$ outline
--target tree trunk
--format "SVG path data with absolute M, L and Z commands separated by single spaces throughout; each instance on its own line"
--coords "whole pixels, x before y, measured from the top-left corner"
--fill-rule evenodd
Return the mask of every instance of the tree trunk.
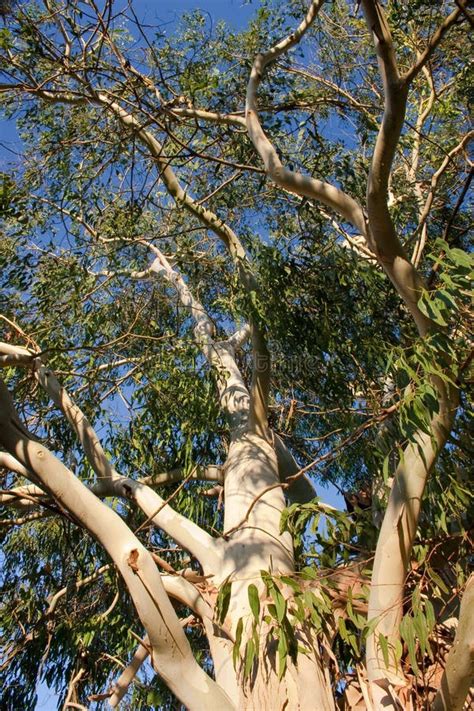
M 240 618 L 243 625 L 239 659 L 234 670 L 233 661 L 229 655 L 216 670 L 216 679 L 240 709 L 273 709 L 300 709 L 328 711 L 335 709 L 329 674 L 317 636 L 308 629 L 295 630 L 300 647 L 307 649 L 307 654 L 299 652 L 296 665 L 287 655 L 287 667 L 280 681 L 277 642 L 269 633 L 270 625 L 262 618 L 267 614 L 265 585 L 260 572 L 264 570 L 277 580 L 280 575 L 292 575 L 294 571 L 292 540 L 289 533 L 280 534 L 280 520 L 285 502 L 279 479 L 277 459 L 274 449 L 267 441 L 247 431 L 232 440 L 224 470 L 225 480 L 225 513 L 224 526 L 226 540 L 222 550 L 222 567 L 215 581 L 218 586 L 227 579 L 232 582 L 230 601 L 225 623 L 234 639 Z M 248 591 L 250 584 L 254 584 L 259 592 L 261 612 L 257 625 L 258 645 L 253 665 L 248 674 L 244 674 L 246 642 L 252 638 L 253 615 L 250 607 Z

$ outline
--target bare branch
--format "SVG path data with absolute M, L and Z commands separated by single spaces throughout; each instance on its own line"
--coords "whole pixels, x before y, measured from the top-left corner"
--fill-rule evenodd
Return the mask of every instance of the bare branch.
M 18 420 L 12 400 L 4 384 L 0 381 L 0 442 L 8 450 L 25 466 L 34 472 L 47 491 L 97 539 L 111 557 L 121 574 L 132 598 L 143 625 L 148 634 L 153 652 L 152 659 L 154 667 L 169 687 L 184 704 L 192 709 L 208 707 L 210 703 L 221 709 L 232 709 L 233 705 L 221 688 L 208 677 L 195 661 L 191 649 L 161 582 L 161 578 L 149 553 L 117 514 L 103 503 L 42 445 L 31 440 L 26 430 L 17 425 Z
M 148 517 L 153 514 L 153 523 L 162 528 L 182 546 L 198 559 L 203 566 L 215 561 L 217 542 L 197 525 L 175 511 L 155 492 L 142 482 L 128 479 L 119 474 L 110 462 L 92 426 L 82 411 L 72 400 L 65 388 L 61 386 L 53 371 L 45 367 L 38 357 L 33 362 L 35 377 L 49 395 L 57 407 L 61 410 L 76 434 L 83 448 L 88 461 L 99 478 L 93 489 L 93 493 L 98 496 L 119 496 L 133 499 Z
M 334 210 L 363 234 L 366 233 L 365 219 L 360 205 L 351 197 L 332 185 L 287 169 L 282 164 L 276 150 L 262 129 L 258 114 L 257 93 L 266 67 L 297 44 L 315 20 L 324 0 L 313 0 L 305 18 L 296 30 L 263 54 L 258 54 L 255 58 L 247 88 L 246 109 L 246 123 L 248 132 L 254 146 L 262 159 L 269 177 L 279 186 L 294 193 L 322 202 Z
M 312 500 L 316 497 L 316 492 L 309 478 L 304 474 L 295 478 L 290 479 L 301 472 L 301 468 L 297 463 L 281 438 L 278 434 L 273 433 L 273 443 L 277 458 L 279 477 L 281 483 L 290 484 L 286 490 L 288 497 L 292 503 L 305 503 Z
M 26 478 L 31 480 L 34 475 L 30 470 L 25 467 L 14 457 L 10 454 L 5 452 L 0 452 L 0 467 L 6 468 L 15 473 Z
M 113 685 L 112 689 L 112 693 L 108 701 L 109 705 L 113 708 L 116 708 L 127 691 L 130 685 L 144 662 L 150 654 L 149 639 L 145 636 L 137 648 L 130 662 L 117 680 Z
M 174 108 L 170 109 L 170 113 L 179 117 L 199 119 L 212 123 L 217 123 L 225 125 L 233 125 L 245 128 L 246 126 L 245 119 L 243 116 L 236 114 L 224 114 L 196 108 L 191 106 L 184 108 Z
M 77 436 L 84 450 L 87 459 L 100 480 L 114 480 L 121 477 L 109 461 L 97 436 L 92 426 L 80 408 L 74 403 L 65 389 L 60 384 L 52 370 L 44 366 L 38 357 L 34 364 L 34 373 L 38 381 L 51 398 L 55 405 L 61 410 Z
M 162 575 L 162 579 L 164 587 L 168 594 L 172 597 L 188 607 L 198 616 L 212 621 L 213 613 L 211 608 L 198 591 L 195 586 L 190 583 L 180 576 L 170 576 Z M 135 677 L 140 667 L 150 653 L 149 642 L 148 637 L 145 637 L 139 645 L 132 659 L 113 686 L 113 692 L 109 700 L 110 707 L 115 708 L 126 693 L 129 686 Z
M 155 245 L 148 244 L 157 257 L 150 268 L 154 272 L 163 277 L 175 287 L 182 303 L 196 322 L 195 333 L 196 339 L 209 363 L 216 368 L 221 406 L 228 419 L 231 431 L 241 431 L 248 428 L 250 405 L 251 397 L 235 360 L 235 348 L 240 346 L 248 337 L 248 327 L 243 327 L 227 341 L 218 342 L 214 340 L 214 325 L 200 302 L 195 298 L 181 275 L 169 262 Z
M 84 667 L 80 667 L 78 671 L 73 674 L 68 685 L 68 689 L 64 705 L 63 706 L 63 711 L 69 708 L 74 708 L 79 709 L 82 711 L 87 711 L 86 707 L 82 705 L 72 701 L 73 696 L 75 695 L 76 687 L 84 675 L 86 671 Z
M 252 371 L 252 379 L 250 391 L 250 402 L 249 421 L 250 429 L 262 437 L 268 437 L 268 402 L 270 389 L 271 360 L 269 351 L 261 328 L 256 327 L 255 323 L 252 323 L 252 353 L 254 361 Z
M 405 303 L 417 325 L 420 335 L 425 335 L 434 324 L 419 310 L 418 302 L 423 286 L 422 280 L 408 258 L 395 230 L 388 207 L 388 187 L 393 161 L 404 121 L 408 91 L 408 86 L 400 79 L 391 35 L 381 3 L 377 0 L 361 0 L 368 28 L 372 34 L 384 90 L 384 112 L 375 147 L 367 187 L 367 205 L 370 229 L 367 235 L 369 246 Z

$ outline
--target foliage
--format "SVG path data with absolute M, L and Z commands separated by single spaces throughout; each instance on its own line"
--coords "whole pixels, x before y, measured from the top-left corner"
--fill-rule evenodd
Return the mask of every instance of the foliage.
M 212 485 L 191 479 L 198 467 L 225 463 L 231 436 L 216 393 L 217 376 L 203 357 L 189 312 L 166 280 L 133 278 L 150 265 L 147 241 L 168 256 L 211 318 L 219 338 L 226 338 L 251 316 L 263 325 L 273 364 L 268 422 L 321 491 L 336 489 L 347 498 L 370 494 L 369 510 L 357 504 L 349 511 L 331 511 L 318 499 L 286 508 L 280 530 L 292 533 L 296 554 L 295 573 L 284 577 L 262 570 L 248 588 L 249 615 L 238 621 L 233 648 L 234 667 L 249 681 L 263 643 L 276 645 L 279 680 L 306 650 L 299 633 L 306 624 L 337 660 L 331 671 L 334 695 L 342 694 L 364 657 L 365 644 L 375 625 L 367 617 L 368 584 L 380 526 L 372 513 L 385 508 L 389 483 L 404 447 L 421 431 L 431 436 L 433 416 L 439 412 L 438 382 L 463 390 L 456 423 L 428 481 L 407 576 L 400 643 L 392 647 L 382 634 L 377 640 L 384 657 L 409 670 L 425 702 L 422 677 L 436 660 L 440 623 L 457 612 L 450 590 L 463 590 L 472 561 L 471 543 L 474 505 L 469 479 L 472 421 L 469 409 L 472 256 L 468 246 L 470 164 L 467 152 L 470 74 L 461 60 L 468 50 L 464 24 L 455 25 L 413 84 L 390 183 L 389 212 L 406 252 L 419 255 L 418 268 L 426 283 L 417 307 L 437 327 L 421 338 L 382 267 L 358 247 L 356 232 L 315 202 L 283 190 L 267 178 L 242 125 L 185 116 L 193 108 L 240 117 L 253 56 L 290 31 L 301 18 L 303 2 L 261 2 L 247 28 L 237 31 L 197 10 L 184 15 L 172 32 L 141 26 L 131 10 L 114 9 L 107 26 L 114 44 L 100 37 L 96 3 L 55 1 L 14 6 L 0 31 L 1 108 L 17 128 L 21 155 L 3 164 L 0 176 L 0 283 L 1 341 L 36 347 L 98 431 L 106 452 L 122 476 L 154 482 L 162 472 L 181 469 L 185 483 L 155 487 L 174 508 L 214 536 L 223 533 L 221 502 L 205 493 Z M 127 591 L 111 567 L 83 586 L 78 583 L 110 562 L 102 549 L 72 518 L 53 504 L 44 517 L 17 522 L 22 514 L 2 507 L 3 548 L 1 625 L 7 644 L 1 675 L 5 708 L 35 709 L 37 682 L 48 684 L 63 704 L 72 676 L 82 667 L 81 700 L 109 686 L 117 671 L 116 659 L 128 662 L 142 632 Z M 269 68 L 259 93 L 262 121 L 285 166 L 339 185 L 363 202 L 380 120 L 381 88 L 371 40 L 353 2 L 332 1 L 298 47 Z M 170 198 L 163 182 L 163 167 L 129 127 L 90 99 L 104 90 L 135 111 L 140 123 L 156 132 L 185 190 L 235 230 L 248 254 L 259 292 L 246 293 L 224 248 L 205 225 Z M 9 367 L 2 372 L 29 429 L 89 485 L 94 474 L 67 423 L 50 404 L 28 369 Z M 454 3 L 386 2 L 386 11 L 404 71 Z M 160 529 L 143 524 L 143 515 L 130 501 L 114 499 L 113 506 L 145 545 L 175 569 L 200 567 Z M 147 666 L 129 698 L 130 708 L 176 708 L 174 698 Z M 212 661 L 201 623 L 186 626 L 196 657 L 212 674 Z M 224 627 L 233 584 L 226 579 L 218 591 L 214 622 Z M 37 87 L 88 99 L 53 101 L 26 88 L 32 76 Z M 254 356 L 248 343 L 236 357 L 250 383 Z M 342 568 L 357 569 L 357 577 L 342 594 L 337 575 Z M 23 479 L 1 469 L 2 491 L 22 483 Z M 71 41 L 70 55 L 64 59 L 64 36 L 55 16 Z M 48 611 L 54 594 L 64 589 L 55 611 Z M 433 103 L 420 126 L 419 120 L 433 93 Z M 86 67 L 80 41 L 87 43 Z

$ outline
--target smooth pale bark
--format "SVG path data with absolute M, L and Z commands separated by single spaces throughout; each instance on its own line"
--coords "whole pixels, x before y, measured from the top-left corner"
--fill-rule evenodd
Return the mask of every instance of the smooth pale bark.
M 367 208 L 369 228 L 367 236 L 369 245 L 384 270 L 408 308 L 422 336 L 427 333 L 434 324 L 419 310 L 418 303 L 423 287 L 423 282 L 402 246 L 392 221 L 388 205 L 388 187 L 393 161 L 404 122 L 408 92 L 408 85 L 399 77 L 395 53 L 389 28 L 382 8 L 378 0 L 363 0 L 362 5 L 368 27 L 372 34 L 384 90 L 384 111 L 373 154 L 367 186 Z
M 279 482 L 277 462 L 274 450 L 267 441 L 251 433 L 244 433 L 231 443 L 224 471 L 225 510 L 224 515 L 225 558 L 219 576 L 223 581 L 230 575 L 240 579 L 233 590 L 233 600 L 237 601 L 241 587 L 246 587 L 243 578 L 250 573 L 271 567 L 276 574 L 293 571 L 293 552 L 291 536 L 287 533 L 280 535 L 280 518 L 285 505 L 284 497 Z M 248 600 L 238 603 L 243 609 L 248 610 Z
M 246 123 L 249 136 L 255 148 L 263 161 L 267 174 L 279 187 L 305 197 L 319 201 L 334 210 L 359 230 L 362 235 L 366 235 L 366 227 L 364 215 L 360 205 L 351 197 L 331 184 L 322 181 L 290 170 L 284 167 L 275 148 L 264 132 L 259 119 L 258 112 L 257 93 L 266 67 L 299 43 L 301 39 L 315 20 L 324 0 L 312 0 L 306 16 L 297 29 L 264 53 L 258 54 L 255 58 L 247 87 L 246 100 Z
M 444 445 L 452 425 L 456 408 L 455 401 L 448 398 L 441 405 L 441 411 L 431 422 L 432 436 L 419 432 L 414 441 L 405 448 L 402 459 L 396 470 L 393 483 L 378 539 L 373 567 L 369 602 L 368 619 L 379 619 L 375 631 L 367 640 L 366 662 L 369 680 L 375 682 L 387 677 L 392 682 L 404 683 L 394 660 L 386 667 L 378 641 L 378 634 L 384 634 L 391 646 L 399 637 L 399 627 L 403 612 L 403 601 L 407 568 L 416 532 L 422 498 L 427 479 L 434 466 L 440 450 Z M 381 704 L 386 693 L 379 686 L 380 692 L 375 691 Z
M 467 582 L 461 602 L 458 624 L 454 642 L 448 656 L 440 687 L 433 703 L 432 711 L 463 711 L 470 689 L 474 699 L 474 658 L 474 575 L 471 575 Z
M 12 401 L 4 384 L 0 381 L 0 443 L 25 466 L 33 471 L 44 487 L 58 503 L 68 511 L 105 549 L 121 574 L 135 606 L 139 617 L 150 639 L 154 667 L 174 694 L 190 709 L 200 710 L 211 705 L 224 709 L 235 708 L 225 692 L 207 676 L 194 659 L 191 648 L 162 584 L 160 576 L 150 554 L 116 513 L 104 504 L 40 443 L 32 441 L 24 429 L 18 426 Z
M 257 389 L 269 386 L 263 380 L 254 377 L 250 392 L 235 360 L 235 350 L 248 338 L 249 328 L 245 327 L 225 341 L 216 342 L 213 337 L 213 326 L 202 305 L 193 296 L 184 280 L 155 247 L 157 258 L 152 269 L 172 283 L 177 290 L 181 301 L 196 322 L 196 337 L 206 357 L 217 373 L 217 382 L 221 407 L 227 418 L 231 435 L 231 442 L 226 463 L 223 468 L 225 505 L 224 528 L 220 565 L 216 567 L 213 582 L 217 587 L 226 579 L 233 581 L 226 626 L 232 636 L 240 619 L 246 620 L 249 614 L 248 587 L 251 582 L 262 590 L 261 570 L 269 570 L 276 574 L 293 572 L 292 541 L 288 534 L 280 535 L 280 520 L 285 504 L 280 478 L 293 476 L 300 469 L 280 438 L 275 435 L 271 446 L 266 437 L 256 435 L 252 421 L 251 402 L 259 398 L 260 422 L 266 422 L 265 402 L 267 395 Z M 314 685 L 316 671 L 321 673 L 317 687 L 323 701 L 318 708 L 333 709 L 332 692 L 322 670 L 319 650 L 315 649 L 310 663 L 305 657 L 297 670 L 288 671 L 287 679 L 293 679 L 287 687 L 287 680 L 279 683 L 274 661 L 275 649 L 267 649 L 264 630 L 262 630 L 262 645 L 259 651 L 256 684 L 250 689 L 244 688 L 233 666 L 231 650 L 204 616 L 203 620 L 209 641 L 217 680 L 239 708 L 271 708 L 290 703 L 291 708 L 314 708 L 315 691 L 306 700 L 303 691 Z M 305 478 L 295 481 L 292 488 L 307 498 L 314 498 L 314 490 Z M 255 342 L 260 336 L 249 329 L 254 340 L 254 354 L 264 354 L 264 344 Z
M 32 473 L 10 454 L 6 452 L 0 452 L 0 466 L 9 470 L 26 478 L 30 479 Z
M 140 668 L 149 655 L 150 651 L 149 644 L 149 640 L 146 635 L 139 645 L 130 662 L 124 670 L 113 686 L 112 694 L 108 700 L 109 705 L 115 709 L 127 692 L 130 685 L 133 681 Z
M 251 582 L 262 592 L 264 588 L 259 571 L 265 570 L 276 576 L 294 573 L 292 539 L 288 533 L 280 534 L 280 520 L 285 502 L 279 479 L 277 456 L 273 447 L 264 439 L 251 432 L 246 432 L 233 439 L 224 469 L 225 479 L 224 547 L 222 553 L 222 565 L 218 577 L 221 582 L 227 579 L 232 582 L 230 602 L 225 623 L 233 636 L 240 618 L 244 620 L 244 633 L 241 646 L 241 653 L 250 632 L 250 609 L 248 597 L 248 587 Z M 308 651 L 308 655 L 300 654 L 296 668 L 288 659 L 288 668 L 282 680 L 278 680 L 278 662 L 276 658 L 276 645 L 269 640 L 266 627 L 263 622 L 259 631 L 260 644 L 252 683 L 243 681 L 239 667 L 234 673 L 230 654 L 216 673 L 217 680 L 230 693 L 226 681 L 233 679 L 234 689 L 238 688 L 238 707 L 247 711 L 278 708 L 331 711 L 335 708 L 330 680 L 316 638 L 310 638 L 308 632 L 297 631 Z
M 122 477 L 117 480 L 104 482 L 94 489 L 101 495 L 116 496 L 134 501 L 145 514 L 151 523 L 167 532 L 181 546 L 187 550 L 199 560 L 206 575 L 214 571 L 217 562 L 220 558 L 219 553 L 219 542 L 194 523 L 174 510 L 150 487 L 143 484 L 139 481 Z
M 34 484 L 31 484 L 12 488 L 5 492 L 0 493 L 0 505 L 9 505 L 15 508 L 26 510 L 37 507 L 41 500 L 47 498 L 47 495 L 41 488 Z
M 297 463 L 293 456 L 279 435 L 275 433 L 272 433 L 273 444 L 277 458 L 279 476 L 279 480 L 283 483 L 289 483 L 289 487 L 285 490 L 291 503 L 306 503 L 315 498 L 317 494 L 313 485 L 306 474 L 300 474 L 295 480 L 286 481 L 297 474 L 301 471 L 301 467 Z
M 204 599 L 196 587 L 180 576 L 162 575 L 162 582 L 168 595 L 190 608 L 201 619 L 210 643 L 210 649 L 214 664 L 216 678 L 219 683 L 220 670 L 232 654 L 232 644 L 223 631 L 218 629 L 213 622 L 213 609 Z M 149 654 L 149 639 L 145 636 L 143 643 L 139 645 L 129 664 L 124 670 L 113 686 L 113 692 L 108 702 L 112 707 L 116 707 L 125 694 L 141 666 Z M 226 684 L 229 688 L 228 695 L 232 698 L 238 699 L 235 675 L 233 679 L 226 679 Z
M 137 504 L 153 522 L 167 532 L 177 543 L 185 548 L 204 565 L 213 561 L 212 555 L 216 544 L 210 535 L 185 517 L 175 511 L 152 489 L 141 482 L 122 477 L 110 463 L 93 428 L 80 408 L 74 403 L 65 389 L 60 384 L 52 371 L 42 365 L 40 359 L 35 360 L 35 376 L 56 405 L 63 413 L 78 437 L 88 460 L 98 477 L 98 481 L 92 489 L 97 496 L 115 495 L 135 500 Z
M 36 358 L 34 364 L 34 373 L 37 380 L 50 397 L 54 403 L 63 413 L 77 436 L 87 458 L 100 480 L 114 480 L 120 476 L 109 461 L 97 436 L 91 424 L 80 408 L 74 403 L 65 389 L 61 386 L 52 370 L 44 366 L 39 358 Z
M 431 437 L 419 430 L 409 443 L 397 468 L 377 544 L 371 583 L 368 618 L 378 620 L 373 633 L 366 641 L 366 664 L 372 699 L 376 709 L 395 708 L 395 702 L 391 694 L 383 688 L 389 682 L 405 684 L 393 660 L 386 666 L 378 643 L 379 635 L 384 634 L 392 646 L 399 638 L 399 626 L 403 613 L 403 600 L 406 573 L 416 531 L 422 498 L 426 482 L 446 441 L 453 423 L 458 401 L 457 390 L 438 379 L 432 383 L 437 387 L 440 412 L 431 419 Z M 408 257 L 397 235 L 388 206 L 388 187 L 394 158 L 403 126 L 411 74 L 400 78 L 391 34 L 381 3 L 377 0 L 362 0 L 362 6 L 368 28 L 372 35 L 384 92 L 384 111 L 373 154 L 367 187 L 368 237 L 369 245 L 410 312 L 422 337 L 440 328 L 421 312 L 418 303 L 424 287 L 423 281 Z

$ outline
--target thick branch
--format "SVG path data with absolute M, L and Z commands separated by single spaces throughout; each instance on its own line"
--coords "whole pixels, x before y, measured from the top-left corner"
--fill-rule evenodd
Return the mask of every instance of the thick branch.
M 34 374 L 36 378 L 55 404 L 62 412 L 76 434 L 84 450 L 86 457 L 99 480 L 114 480 L 121 477 L 109 461 L 97 436 L 92 426 L 80 408 L 71 399 L 65 388 L 61 386 L 53 371 L 43 365 L 38 357 L 35 362 Z
M 257 92 L 267 66 L 298 43 L 314 21 L 324 0 L 313 0 L 305 18 L 296 30 L 263 54 L 259 54 L 255 58 L 247 88 L 246 107 L 246 122 L 248 132 L 253 144 L 263 161 L 268 175 L 276 184 L 285 189 L 302 196 L 319 201 L 333 209 L 365 236 L 366 230 L 365 219 L 360 205 L 352 198 L 331 184 L 320 181 L 285 168 L 279 158 L 276 150 L 262 129 L 258 115 Z
M 471 575 L 467 582 L 461 602 L 460 611 L 457 629 L 453 645 L 449 653 L 439 689 L 432 707 L 433 711 L 461 711 L 465 706 L 466 698 L 474 681 L 474 575 Z
M 92 426 L 82 411 L 71 399 L 65 388 L 61 386 L 52 370 L 46 368 L 37 357 L 33 362 L 35 376 L 57 406 L 63 413 L 79 439 L 88 460 L 98 477 L 98 481 L 92 489 L 96 496 L 119 496 L 133 499 L 146 515 L 152 518 L 154 524 L 162 528 L 182 546 L 200 561 L 203 566 L 215 564 L 217 542 L 199 526 L 172 509 L 160 496 L 144 483 L 122 477 L 110 463 Z
M 175 287 L 181 302 L 196 322 L 195 336 L 207 360 L 217 370 L 217 382 L 219 390 L 221 406 L 228 420 L 233 435 L 248 428 L 250 405 L 250 394 L 235 360 L 235 348 L 245 341 L 248 337 L 248 326 L 244 327 L 238 331 L 227 341 L 218 342 L 214 341 L 214 326 L 201 303 L 195 298 L 181 275 L 155 246 L 149 245 L 157 257 L 151 266 L 151 270 L 164 278 Z
M 183 578 L 179 576 L 162 575 L 162 581 L 166 592 L 172 597 L 188 607 L 198 616 L 211 622 L 213 614 L 212 609 L 199 593 L 195 586 L 188 582 Z M 139 669 L 149 654 L 149 642 L 148 637 L 145 637 L 140 644 L 130 662 L 114 685 L 112 695 L 109 700 L 110 707 L 115 708 L 126 693 L 129 686 L 135 677 Z
M 273 443 L 277 459 L 279 478 L 281 483 L 290 483 L 286 492 L 289 498 L 292 503 L 305 503 L 310 501 L 316 497 L 316 492 L 309 478 L 304 474 L 294 479 L 290 479 L 300 472 L 301 468 L 297 463 L 281 438 L 278 434 L 273 433 Z
M 226 694 L 206 675 L 193 658 L 192 651 L 162 584 L 161 579 L 151 556 L 118 515 L 103 503 L 58 460 L 44 447 L 30 438 L 23 428 L 19 429 L 12 400 L 4 384 L 0 381 L 0 443 L 25 466 L 34 472 L 45 488 L 71 515 L 102 544 L 120 572 L 128 589 L 151 644 L 153 665 L 168 686 L 185 705 L 192 709 L 207 708 L 211 703 L 218 708 L 229 709 L 234 708 Z
M 367 640 L 367 669 L 369 681 L 375 682 L 381 679 L 399 679 L 399 670 L 393 661 L 386 668 L 377 635 L 383 634 L 392 646 L 399 637 L 399 629 L 403 611 L 405 580 L 417 526 L 424 489 L 428 478 L 436 462 L 440 450 L 444 447 L 452 427 L 457 406 L 458 398 L 456 388 L 437 382 L 440 399 L 440 411 L 431 420 L 431 435 L 419 431 L 407 446 L 395 473 L 394 479 L 376 548 L 370 591 L 368 619 L 378 619 L 374 632 Z M 375 685 L 372 691 L 384 697 L 385 693 L 381 686 Z
M 262 330 L 252 324 L 252 352 L 253 358 L 252 379 L 250 393 L 250 402 L 249 421 L 250 429 L 262 437 L 268 437 L 268 402 L 270 390 L 271 358 Z
M 150 653 L 149 641 L 148 636 L 145 636 L 137 648 L 130 662 L 124 670 L 113 686 L 113 690 L 112 694 L 108 700 L 109 705 L 113 708 L 116 708 L 125 694 L 140 668 Z
M 153 489 L 139 481 L 123 477 L 112 481 L 106 481 L 93 488 L 94 492 L 100 496 L 117 496 L 134 501 L 144 513 L 151 523 L 162 529 L 180 545 L 196 557 L 206 572 L 214 571 L 220 561 L 219 542 L 212 537 L 197 525 L 171 508 Z
M 404 121 L 408 91 L 408 85 L 400 79 L 391 35 L 380 0 L 362 0 L 362 5 L 369 30 L 372 34 L 384 91 L 384 113 L 376 142 L 367 184 L 367 206 L 369 221 L 368 241 L 371 248 L 412 315 L 417 325 L 420 335 L 425 335 L 434 324 L 419 310 L 418 303 L 423 287 L 423 281 L 411 263 L 396 233 L 388 207 L 388 187 L 393 161 Z
M 4 452 L 0 452 L 0 466 L 9 470 L 17 474 L 31 480 L 31 479 L 35 475 L 25 467 L 15 458 L 11 454 Z

